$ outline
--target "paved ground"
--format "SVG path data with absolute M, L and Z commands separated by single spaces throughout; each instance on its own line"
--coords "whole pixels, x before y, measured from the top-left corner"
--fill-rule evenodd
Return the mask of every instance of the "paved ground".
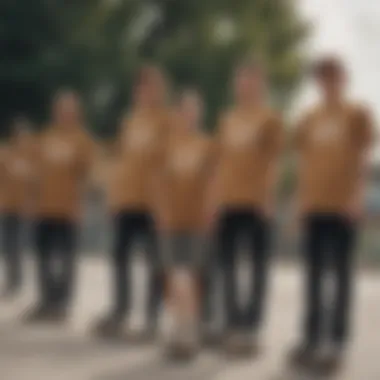
M 268 314 L 269 318 L 264 336 L 266 346 L 265 355 L 257 361 L 228 362 L 223 356 L 216 353 L 204 353 L 193 364 L 181 367 L 170 365 L 163 360 L 158 347 L 130 347 L 126 345 L 114 345 L 93 340 L 88 334 L 88 328 L 94 317 L 102 313 L 107 307 L 108 286 L 107 267 L 100 259 L 87 259 L 81 264 L 79 289 L 71 321 L 64 327 L 25 327 L 17 319 L 34 298 L 33 284 L 30 267 L 28 285 L 23 296 L 12 302 L 0 301 L 0 379 L 6 380 L 182 380 L 294 379 L 281 373 L 283 355 L 287 348 L 296 338 L 296 326 L 300 316 L 301 280 L 296 269 L 276 268 L 273 273 Z M 341 376 L 341 380 L 380 380 L 380 275 L 362 273 L 358 277 L 355 323 L 356 329 L 356 338 L 351 351 L 346 371 Z M 144 270 L 138 264 L 134 272 L 136 284 L 135 310 L 131 323 L 141 323 L 141 300 L 144 294 Z

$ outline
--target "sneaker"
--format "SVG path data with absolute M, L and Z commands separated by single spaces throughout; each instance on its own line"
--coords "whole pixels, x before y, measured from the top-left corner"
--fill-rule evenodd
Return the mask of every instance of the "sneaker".
M 168 354 L 170 359 L 179 360 L 187 360 L 185 361 L 191 360 L 195 358 L 198 352 L 198 346 L 194 345 L 177 342 L 177 343 L 173 344 L 169 347 Z
M 15 286 L 7 286 L 4 290 L 2 294 L 2 298 L 7 299 L 11 299 L 15 297 L 19 292 L 19 287 Z
M 46 322 L 57 323 L 61 323 L 66 321 L 68 313 L 68 310 L 66 306 L 60 305 L 56 305 L 56 306 L 49 308 L 45 315 L 44 319 Z
M 214 348 L 222 344 L 222 339 L 221 334 L 219 334 L 216 332 L 209 331 L 205 331 L 201 334 L 201 338 L 202 346 L 204 346 L 206 348 Z
M 111 313 L 100 319 L 94 326 L 93 331 L 96 335 L 103 337 L 117 337 L 121 335 L 123 326 L 124 318 L 120 314 L 116 313 Z
M 181 360 L 190 360 L 195 357 L 199 350 L 199 344 L 195 334 L 191 336 L 186 334 L 182 334 L 172 339 L 169 343 L 167 349 L 167 353 L 170 359 Z
M 48 305 L 41 303 L 32 308 L 30 311 L 26 312 L 25 316 L 24 317 L 25 322 L 30 323 L 41 322 L 45 320 L 45 319 L 48 315 L 50 311 L 50 307 Z
M 240 331 L 230 331 L 226 336 L 224 340 L 224 348 L 227 354 L 234 355 L 241 354 L 243 350 L 244 352 L 245 335 Z
M 126 339 L 129 341 L 134 343 L 147 344 L 151 343 L 155 341 L 157 337 L 157 326 L 154 324 L 148 324 L 145 328 L 141 329 L 134 328 L 132 327 L 128 327 L 125 332 Z
M 310 368 L 314 366 L 317 354 L 317 352 L 315 349 L 311 348 L 306 345 L 299 345 L 294 348 L 290 353 L 288 359 L 288 361 L 291 367 L 300 368 Z
M 241 338 L 242 342 L 242 347 L 243 353 L 247 354 L 248 355 L 258 355 L 260 351 L 260 339 L 257 333 L 256 332 L 244 331 L 242 334 Z
M 317 371 L 325 375 L 329 375 L 334 373 L 339 370 L 342 364 L 343 358 L 343 349 L 341 345 L 331 344 L 318 351 L 315 366 Z
M 209 323 L 202 323 L 199 327 L 198 329 L 201 342 L 202 346 L 206 348 L 214 348 L 222 344 L 222 336 L 221 332 L 216 329 L 214 325 L 212 325 Z

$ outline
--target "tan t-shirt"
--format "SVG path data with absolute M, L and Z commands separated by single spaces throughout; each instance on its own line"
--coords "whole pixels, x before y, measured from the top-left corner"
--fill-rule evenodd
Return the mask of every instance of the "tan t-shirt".
M 166 148 L 167 139 L 174 124 L 171 112 L 165 109 L 144 111 L 136 111 L 124 119 L 118 139 L 118 150 L 112 166 L 112 173 L 110 177 L 108 202 L 112 211 L 115 212 L 123 210 L 151 211 L 153 206 L 154 186 L 154 178 L 162 163 L 165 148 Z
M 208 185 L 214 171 L 216 155 L 215 148 L 210 139 L 200 132 L 184 130 L 180 130 L 173 134 L 169 141 L 162 172 L 163 196 L 164 209 L 162 210 L 164 214 L 164 228 L 170 231 L 200 231 L 205 227 L 208 196 Z
M 0 161 L 1 211 L 4 213 L 23 215 L 29 211 L 31 205 L 32 199 L 31 195 L 32 191 L 33 182 L 35 175 L 35 152 L 32 137 L 30 142 L 21 146 L 16 143 L 4 148 L 1 153 Z
M 56 127 L 52 127 L 40 136 L 38 144 L 38 172 L 36 194 L 37 192 L 37 216 L 44 218 L 54 218 L 74 220 L 81 214 L 81 207 L 86 180 L 91 170 L 96 149 L 95 144 L 91 137 L 83 129 L 61 129 Z
M 283 127 L 280 119 L 272 110 L 264 109 L 255 112 L 234 109 L 222 117 L 217 134 L 219 150 L 219 166 L 217 178 L 218 200 L 220 207 L 243 207 L 265 209 L 273 194 L 273 171 L 283 144 Z
M 343 104 L 333 112 L 321 106 L 309 112 L 302 120 L 296 130 L 295 139 L 295 146 L 299 153 L 299 200 L 304 212 L 345 212 L 356 195 L 361 168 L 364 161 L 364 154 L 371 142 L 373 134 L 371 121 L 368 112 L 358 105 Z

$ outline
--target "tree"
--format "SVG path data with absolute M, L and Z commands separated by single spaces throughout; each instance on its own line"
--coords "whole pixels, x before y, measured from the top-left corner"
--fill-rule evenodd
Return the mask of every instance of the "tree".
M 85 20 L 91 19 L 91 12 L 99 1 L 96 0 L 70 3 L 62 0 L 3 0 L 0 4 L 0 54 L 2 58 L 0 62 L 0 132 L 2 136 L 8 134 L 10 121 L 17 115 L 21 114 L 30 118 L 38 124 L 42 123 L 46 118 L 52 93 L 59 87 L 66 86 L 81 90 L 85 90 L 93 79 L 95 74 L 94 65 L 90 63 L 91 53 L 91 46 L 88 41 L 79 38 L 81 28 L 85 25 Z
M 0 54 L 2 58 L 0 62 L 0 121 L 3 133 L 7 133 L 6 126 L 12 117 L 19 113 L 33 114 L 36 118 L 40 112 L 40 104 L 45 101 L 43 76 L 44 66 L 41 53 L 54 43 L 55 36 L 52 26 L 52 20 L 47 19 L 43 10 L 42 1 L 28 2 L 21 5 L 11 1 L 5 1 L 0 3 Z
M 123 39 L 124 43 L 118 43 L 120 50 L 115 49 L 114 54 L 120 56 L 119 62 L 124 66 L 118 70 L 125 75 L 143 60 L 147 59 L 159 62 L 168 70 L 177 84 L 198 86 L 206 96 L 209 112 L 209 125 L 213 126 L 217 110 L 229 100 L 229 77 L 236 60 L 249 53 L 257 54 L 268 69 L 271 81 L 271 94 L 274 101 L 279 107 L 286 107 L 300 78 L 304 62 L 302 44 L 307 34 L 307 25 L 299 16 L 295 3 L 289 0 L 196 0 L 184 2 L 175 0 L 125 1 L 120 0 L 109 14 L 109 23 L 113 25 L 113 34 Z M 119 31 L 115 31 L 119 22 Z
M 281 107 L 286 107 L 299 80 L 303 64 L 302 44 L 308 28 L 299 15 L 294 0 L 284 0 L 85 0 L 79 1 L 69 0 L 2 0 L 0 7 L 0 53 L 3 58 L 0 64 L 0 122 L 4 123 L 17 113 L 25 113 L 40 121 L 47 115 L 47 108 L 51 94 L 58 86 L 69 86 L 78 89 L 83 93 L 93 128 L 103 136 L 114 134 L 118 118 L 128 104 L 131 85 L 136 68 L 146 59 L 161 63 L 179 86 L 194 85 L 200 88 L 204 94 L 208 105 L 208 125 L 212 127 L 219 109 L 227 103 L 229 98 L 229 79 L 234 63 L 243 55 L 253 52 L 265 62 L 270 75 L 273 101 Z

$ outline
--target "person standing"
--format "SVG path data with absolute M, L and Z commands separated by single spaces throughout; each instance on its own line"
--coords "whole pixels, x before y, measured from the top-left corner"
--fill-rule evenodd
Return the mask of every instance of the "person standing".
M 12 296 L 19 292 L 22 285 L 22 262 L 23 234 L 25 225 L 31 205 L 31 192 L 34 173 L 34 159 L 33 138 L 31 134 L 29 123 L 26 119 L 20 118 L 15 120 L 12 126 L 11 138 L 7 146 L 2 150 L 0 165 L 0 175 L 2 198 L 1 212 L 2 214 L 2 230 L 3 250 L 5 266 L 5 296 Z
M 215 150 L 211 140 L 201 132 L 203 116 L 203 103 L 199 94 L 194 90 L 186 90 L 181 94 L 178 107 L 177 127 L 170 138 L 161 175 L 162 186 L 161 211 L 163 258 L 166 270 L 167 297 L 166 304 L 171 313 L 174 323 L 169 348 L 169 354 L 181 354 L 192 356 L 198 348 L 201 296 L 202 292 L 202 268 L 206 261 L 208 242 L 206 234 L 207 230 L 207 216 L 209 195 L 209 180 L 213 173 L 215 166 Z
M 330 370 L 339 365 L 349 337 L 349 325 L 353 282 L 354 248 L 360 216 L 363 212 L 367 153 L 373 139 L 373 127 L 369 111 L 361 105 L 349 101 L 346 96 L 347 75 L 342 63 L 336 57 L 327 57 L 318 62 L 314 69 L 314 77 L 321 93 L 321 102 L 305 115 L 296 129 L 294 148 L 298 151 L 298 180 L 297 209 L 304 234 L 304 254 L 306 277 L 305 289 L 306 293 L 305 303 L 306 309 L 304 324 L 303 341 L 291 353 L 291 361 L 298 365 L 310 365 L 317 363 Z M 326 274 L 330 267 L 335 290 L 330 296 L 325 286 Z
M 114 234 L 114 241 L 111 255 L 112 275 L 112 310 L 95 325 L 95 333 L 104 336 L 117 336 L 124 335 L 124 323 L 126 318 L 130 316 L 131 308 L 131 274 L 132 244 L 141 237 L 145 245 L 147 262 L 149 270 L 148 281 L 147 328 L 140 334 L 128 329 L 128 338 L 139 339 L 153 339 L 157 331 L 158 315 L 162 299 L 163 283 L 162 268 L 160 264 L 154 208 L 155 197 L 158 190 L 156 179 L 162 160 L 163 154 L 172 125 L 172 118 L 167 103 L 167 85 L 163 74 L 158 67 L 146 65 L 140 69 L 134 89 L 132 110 L 122 121 L 120 133 L 118 137 L 114 171 L 110 184 L 109 193 L 109 203 Z
M 72 301 L 75 282 L 76 261 L 78 241 L 78 232 L 87 180 L 93 163 L 95 148 L 94 141 L 84 129 L 84 120 L 81 102 L 77 94 L 71 91 L 57 92 L 53 102 L 50 126 L 39 136 L 35 188 L 36 195 L 35 230 L 37 273 L 39 302 L 26 317 L 28 321 L 51 320 L 61 321 L 65 319 L 69 306 Z
M 222 268 L 224 280 L 225 311 L 227 334 L 225 340 L 226 350 L 232 353 L 255 351 L 258 347 L 258 338 L 264 314 L 270 251 L 270 245 L 276 185 L 278 177 L 278 167 L 283 138 L 283 131 L 281 119 L 266 103 L 266 78 L 262 68 L 256 62 L 248 60 L 237 66 L 234 75 L 234 106 L 221 117 L 217 133 L 219 148 L 219 163 L 214 186 L 217 190 L 218 206 L 216 226 L 216 248 Z M 239 294 L 237 283 L 238 245 L 244 241 L 247 245 L 247 262 L 245 266 L 248 270 L 251 282 L 249 300 L 245 305 L 238 306 Z

